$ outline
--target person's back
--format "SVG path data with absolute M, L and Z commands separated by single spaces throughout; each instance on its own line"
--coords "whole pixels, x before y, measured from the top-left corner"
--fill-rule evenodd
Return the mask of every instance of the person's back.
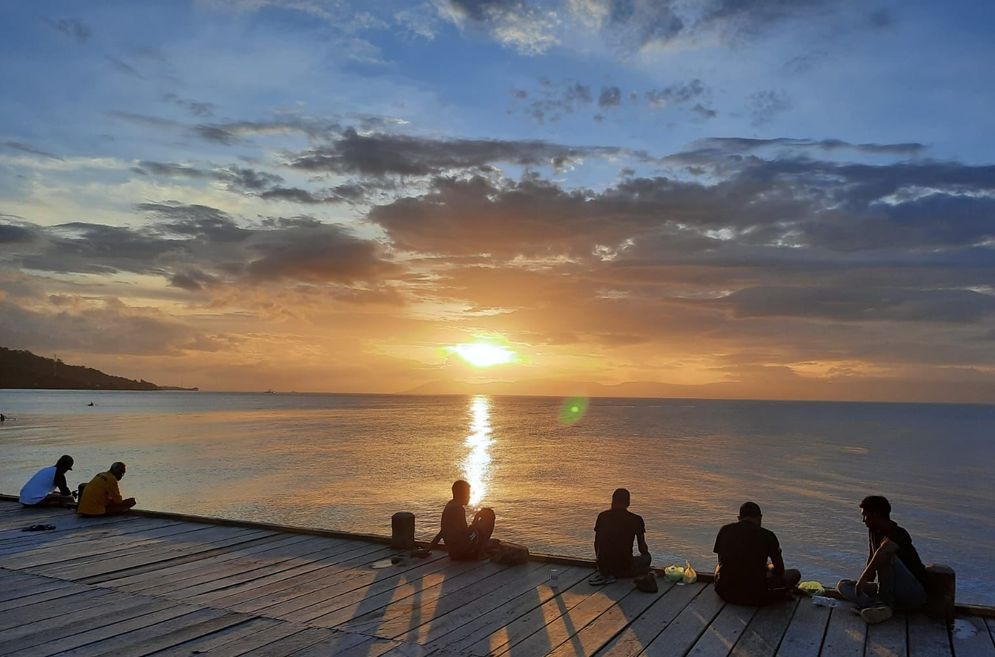
M 25 506 L 37 506 L 55 504 L 65 505 L 74 503 L 64 474 L 73 467 L 73 459 L 67 455 L 63 455 L 55 465 L 42 468 L 25 483 L 19 494 L 19 502 Z
M 785 571 L 779 541 L 773 532 L 761 526 L 762 515 L 759 506 L 748 501 L 741 506 L 738 522 L 723 525 L 716 538 L 714 550 L 718 557 L 718 565 L 715 572 L 715 591 L 726 601 L 738 604 L 763 605 L 784 598 L 797 583 L 801 575 L 796 571 Z
M 440 530 L 428 547 L 430 552 L 440 541 L 444 542 L 450 558 L 460 560 L 481 558 L 491 542 L 491 538 L 495 525 L 495 514 L 490 508 L 481 508 L 475 515 L 472 522 L 467 525 L 465 507 L 470 502 L 470 484 L 463 480 L 457 480 L 452 487 L 453 498 L 444 507 L 440 524 Z
M 628 510 L 630 499 L 629 491 L 625 489 L 617 489 L 613 494 L 611 508 L 600 513 L 597 518 L 595 528 L 595 551 L 599 574 L 608 577 L 621 577 L 638 575 L 648 570 L 651 559 L 644 539 L 645 525 L 642 517 Z M 638 544 L 639 557 L 633 557 L 633 545 Z
M 126 471 L 124 463 L 115 462 L 108 471 L 97 475 L 86 485 L 81 494 L 77 511 L 82 516 L 102 516 L 111 514 L 122 513 L 135 506 L 135 498 L 122 499 L 118 482 L 124 475 Z
M 452 554 L 461 554 L 467 551 L 469 544 L 469 527 L 466 521 L 465 509 L 459 500 L 453 499 L 446 504 L 443 511 L 440 526 L 440 532 L 444 543 L 448 551 Z

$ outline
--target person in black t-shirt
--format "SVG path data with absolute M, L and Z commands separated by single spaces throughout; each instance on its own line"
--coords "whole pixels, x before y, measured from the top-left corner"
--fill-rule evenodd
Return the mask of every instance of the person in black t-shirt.
M 629 511 L 630 495 L 628 489 L 620 488 L 614 491 L 610 509 L 602 512 L 598 515 L 595 527 L 595 551 L 599 573 L 591 578 L 591 583 L 609 583 L 617 577 L 633 577 L 645 574 L 650 570 L 651 557 L 645 538 L 645 525 L 642 517 Z M 633 542 L 637 542 L 639 555 L 634 557 L 632 552 Z
M 843 597 L 858 604 L 861 609 L 861 615 L 867 623 L 881 622 L 892 616 L 892 609 L 918 609 L 926 603 L 925 581 L 926 570 L 908 532 L 890 519 L 891 505 L 884 496 L 873 495 L 864 498 L 860 504 L 863 521 L 868 530 L 869 554 L 865 568 L 857 580 L 841 580 L 836 587 Z
M 449 553 L 450 558 L 454 560 L 472 560 L 481 558 L 490 541 L 495 525 L 495 513 L 489 508 L 482 508 L 475 515 L 471 524 L 467 525 L 465 507 L 470 501 L 470 484 L 463 480 L 457 480 L 452 486 L 453 498 L 446 505 L 442 514 L 440 532 L 434 537 L 429 546 L 429 551 L 437 546 L 440 541 L 444 542 Z
M 798 570 L 785 568 L 778 540 L 773 532 L 762 527 L 762 511 L 755 502 L 747 502 L 741 505 L 737 522 L 723 526 L 716 537 L 714 552 L 719 556 L 715 574 L 715 590 L 725 601 L 737 604 L 762 606 L 790 598 L 801 577 Z

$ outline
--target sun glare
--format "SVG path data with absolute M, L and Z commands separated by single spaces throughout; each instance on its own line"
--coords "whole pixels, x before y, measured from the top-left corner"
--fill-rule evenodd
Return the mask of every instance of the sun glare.
M 485 343 L 473 343 L 469 344 L 459 344 L 449 349 L 472 366 L 481 368 L 510 363 L 515 359 L 515 353 L 505 348 Z

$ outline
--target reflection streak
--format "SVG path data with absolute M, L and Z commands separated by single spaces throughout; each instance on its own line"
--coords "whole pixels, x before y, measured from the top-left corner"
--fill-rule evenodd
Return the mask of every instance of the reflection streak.
M 470 425 L 470 432 L 465 441 L 466 446 L 471 449 L 462 462 L 464 477 L 470 484 L 471 490 L 470 507 L 477 507 L 483 500 L 487 491 L 487 484 L 490 478 L 490 468 L 491 458 L 489 449 L 493 441 L 490 420 L 490 408 L 488 397 L 479 394 L 471 400 L 470 409 L 471 420 Z

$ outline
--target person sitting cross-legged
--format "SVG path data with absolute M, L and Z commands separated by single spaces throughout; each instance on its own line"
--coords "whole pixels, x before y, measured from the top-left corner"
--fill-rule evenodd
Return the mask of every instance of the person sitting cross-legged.
M 794 569 L 785 569 L 779 542 L 775 534 L 762 526 L 762 511 L 755 502 L 747 502 L 741 505 L 737 522 L 728 524 L 721 528 L 716 538 L 714 550 L 718 557 L 718 564 L 715 571 L 715 591 L 723 600 L 735 604 L 762 606 L 790 598 L 801 577 L 800 572 Z
M 440 532 L 433 538 L 427 550 L 435 548 L 440 541 L 444 542 L 450 558 L 454 560 L 473 560 L 483 558 L 490 543 L 496 520 L 494 512 L 489 508 L 482 508 L 475 514 L 471 524 L 467 524 L 465 507 L 470 501 L 470 484 L 463 480 L 458 480 L 452 484 L 452 498 L 446 505 L 442 514 Z
M 121 462 L 114 462 L 108 471 L 97 475 L 87 484 L 82 489 L 77 511 L 80 516 L 89 517 L 98 517 L 125 513 L 135 506 L 136 502 L 134 498 L 123 499 L 117 482 L 124 476 L 127 467 Z
M 589 583 L 597 585 L 611 583 L 618 577 L 638 577 L 650 571 L 651 556 L 645 540 L 645 524 L 642 517 L 628 510 L 631 499 L 629 491 L 623 487 L 613 491 L 611 507 L 598 515 L 595 527 L 595 550 L 598 572 L 589 579 Z M 633 556 L 632 550 L 634 541 L 638 545 L 639 556 Z
M 864 498 L 860 504 L 863 521 L 868 530 L 869 554 L 866 566 L 857 580 L 843 579 L 838 583 L 837 590 L 845 598 L 858 605 L 861 617 L 869 624 L 881 622 L 891 617 L 894 609 L 911 610 L 924 606 L 927 598 L 925 588 L 926 570 L 908 532 L 890 518 L 891 504 L 884 496 L 873 495 Z

